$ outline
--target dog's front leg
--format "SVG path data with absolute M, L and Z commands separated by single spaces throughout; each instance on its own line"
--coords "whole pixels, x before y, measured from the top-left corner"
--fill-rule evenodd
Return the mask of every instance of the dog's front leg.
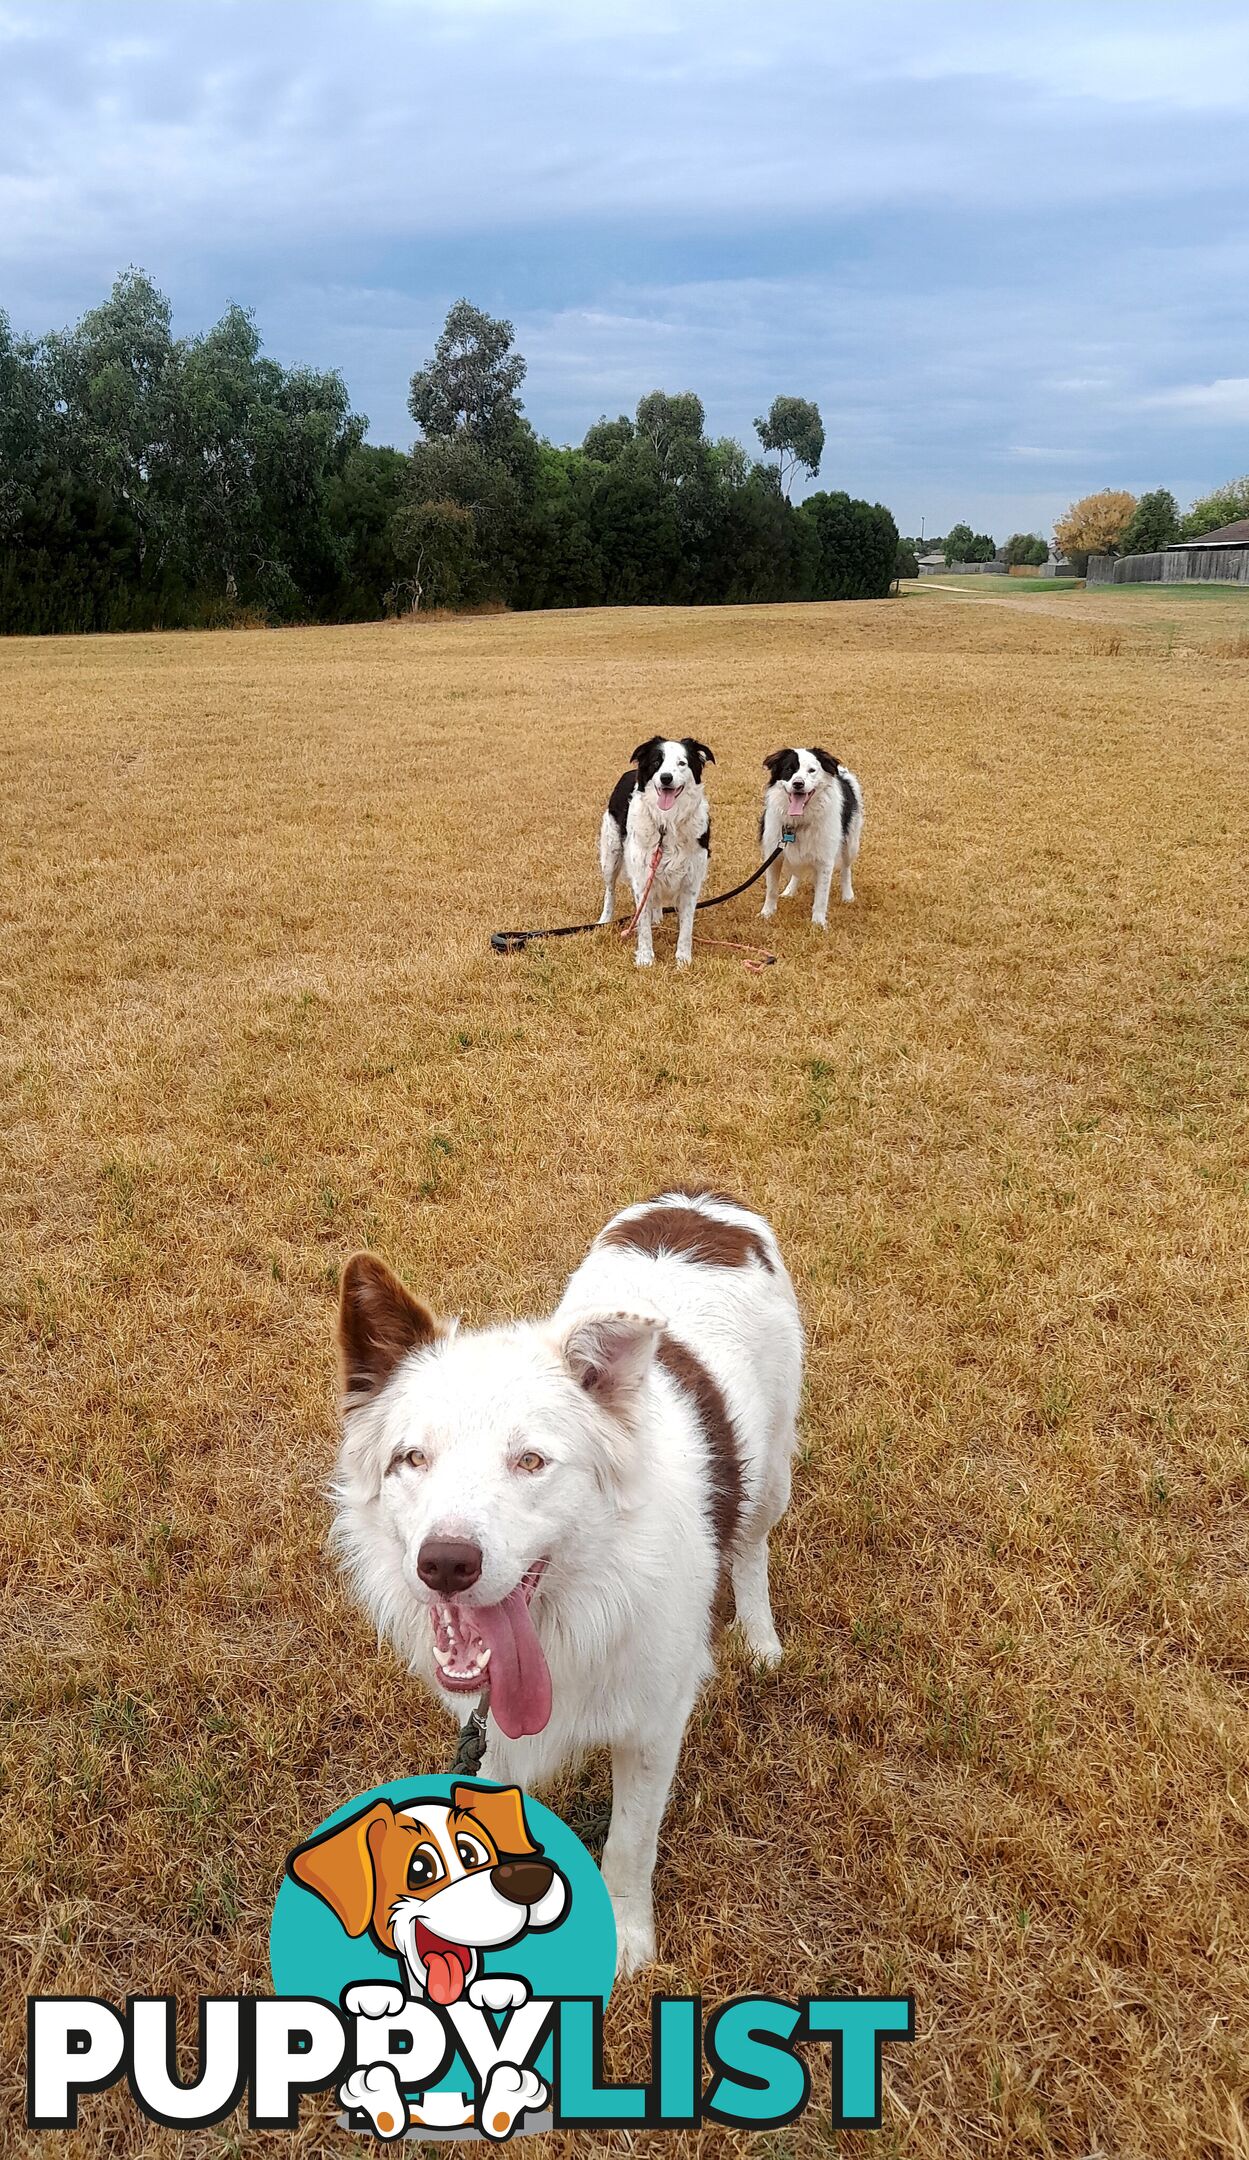
M 772 862 L 766 871 L 765 888 L 765 898 L 761 913 L 762 919 L 770 919 L 776 914 L 780 882 L 782 873 L 778 862 Z
M 641 912 L 637 925 L 635 963 L 639 967 L 652 965 L 654 956 L 652 911 L 649 902 L 643 904 L 646 880 L 644 875 L 634 888 L 635 908 L 640 908 Z
M 678 931 L 676 950 L 676 963 L 679 968 L 692 964 L 692 948 L 697 892 L 698 888 L 691 883 L 682 889 L 676 904 Z
M 599 919 L 600 925 L 610 924 L 614 918 L 615 906 L 615 879 L 605 880 L 605 886 L 602 912 Z
M 834 866 L 830 863 L 820 863 L 816 868 L 814 879 L 814 893 L 812 919 L 813 924 L 822 928 L 826 927 L 828 899 Z
M 617 1932 L 617 1972 L 624 1976 L 653 1960 L 655 1950 L 652 1885 L 659 1832 L 679 1754 L 686 1718 L 684 1710 L 671 1725 L 644 1737 L 616 1743 L 612 1750 L 612 1817 L 602 1863 L 602 1874 L 612 1900 Z

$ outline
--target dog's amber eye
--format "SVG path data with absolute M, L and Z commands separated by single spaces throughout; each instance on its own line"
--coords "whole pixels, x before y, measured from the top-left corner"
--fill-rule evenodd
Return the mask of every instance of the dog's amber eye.
M 414 1891 L 430 1887 L 443 1873 L 441 1862 L 435 1851 L 429 1846 L 421 1845 L 416 1847 L 408 1862 L 407 1877 L 408 1887 Z
M 546 1467 L 546 1459 L 534 1450 L 527 1450 L 518 1457 L 516 1467 L 528 1474 L 535 1474 Z
M 407 1451 L 401 1456 L 400 1460 L 405 1466 L 415 1470 L 423 1470 L 427 1465 L 427 1457 L 424 1451 L 418 1448 L 414 1448 Z
M 485 1847 L 477 1839 L 462 1833 L 456 1840 L 456 1851 L 461 1861 L 466 1868 L 478 1867 L 489 1862 L 490 1856 Z

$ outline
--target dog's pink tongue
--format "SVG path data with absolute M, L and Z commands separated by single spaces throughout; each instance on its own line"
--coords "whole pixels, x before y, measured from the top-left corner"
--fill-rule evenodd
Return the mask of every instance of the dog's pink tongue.
M 657 787 L 656 796 L 658 806 L 662 809 L 666 810 L 672 807 L 677 799 L 679 790 L 665 790 Z
M 426 1955 L 425 1962 L 428 1993 L 435 2002 L 448 2007 L 458 2000 L 464 1989 L 465 1973 L 462 1958 L 454 1952 L 440 1952 L 430 1949 Z
M 551 1715 L 552 1699 L 549 1670 L 531 1618 L 523 1586 L 519 1586 L 504 1600 L 495 1606 L 475 1608 L 473 1617 L 489 1647 L 490 1712 L 505 1735 L 514 1739 L 543 1731 Z
M 797 795 L 790 793 L 788 797 L 788 811 L 791 818 L 801 817 L 804 813 L 807 799 L 805 795 Z

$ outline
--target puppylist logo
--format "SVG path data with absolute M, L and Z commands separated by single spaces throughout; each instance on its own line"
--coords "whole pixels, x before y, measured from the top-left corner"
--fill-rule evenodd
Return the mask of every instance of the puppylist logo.
M 28 2009 L 27 2120 L 32 2128 L 75 2128 L 80 2098 L 125 2080 L 141 2112 L 170 2128 L 202 2129 L 246 2103 L 252 2129 L 295 2128 L 304 2096 L 332 2089 L 348 2127 L 388 2142 L 411 2134 L 504 2141 L 546 2129 L 775 2128 L 794 2120 L 811 2100 L 812 2070 L 799 2048 L 822 2042 L 830 2054 L 833 2127 L 879 2127 L 884 2044 L 913 2036 L 910 1998 L 737 1998 L 705 2017 L 697 1997 L 654 1997 L 650 2081 L 610 2085 L 603 2080 L 602 2022 L 616 1964 L 612 1905 L 595 1862 L 559 1817 L 517 1789 L 448 1777 L 395 1782 L 347 1804 L 290 1854 L 274 1911 L 270 1942 L 273 1997 L 201 1998 L 193 2078 L 178 2077 L 173 1999 L 131 1997 L 122 2011 L 95 1998 L 32 1998 Z

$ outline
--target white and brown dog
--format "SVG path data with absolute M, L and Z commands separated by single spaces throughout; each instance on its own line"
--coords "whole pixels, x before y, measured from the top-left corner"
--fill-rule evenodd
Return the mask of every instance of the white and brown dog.
M 632 751 L 632 767 L 613 788 L 600 828 L 599 854 L 605 889 L 601 924 L 613 921 L 616 887 L 623 867 L 633 893 L 635 909 L 642 905 L 657 847 L 661 852 L 648 903 L 638 919 L 635 956 L 638 967 L 653 964 L 653 929 L 661 920 L 664 905 L 673 906 L 677 917 L 676 963 L 679 967 L 691 964 L 694 914 L 709 865 L 710 811 L 702 784 L 704 766 L 716 762 L 708 746 L 692 738 L 677 740 L 655 736 Z
M 859 853 L 864 818 L 863 795 L 859 780 L 838 759 L 822 748 L 791 747 L 774 752 L 763 761 L 769 777 L 760 824 L 761 852 L 766 859 L 779 846 L 784 852 L 767 870 L 763 918 L 775 916 L 778 897 L 789 898 L 808 875 L 813 883 L 812 922 L 826 928 L 828 898 L 834 870 L 840 869 L 841 898 L 846 904 L 854 900 L 852 870 Z M 781 880 L 789 877 L 781 893 Z
M 345 1409 L 335 1535 L 360 1602 L 456 1718 L 488 1685 L 491 1726 L 482 1776 L 531 1790 L 593 1744 L 612 1749 L 613 1814 L 602 1866 L 615 1911 L 619 1970 L 629 1972 L 654 1956 L 652 1881 L 658 1835 L 690 1711 L 712 1668 L 713 1617 L 721 1584 L 730 1585 L 750 1653 L 767 1664 L 781 1657 L 768 1591 L 768 1535 L 787 1504 L 804 1343 L 793 1288 L 769 1224 L 744 1204 L 713 1192 L 676 1190 L 626 1209 L 602 1229 L 551 1318 L 459 1334 L 405 1289 L 379 1258 L 358 1254 L 344 1269 L 339 1326 Z
M 323 1899 L 351 1938 L 367 1935 L 400 1966 L 402 1988 L 367 1982 L 347 1991 L 346 2007 L 355 2016 L 385 2020 L 399 2012 L 405 1999 L 427 2000 L 447 2008 L 464 1998 L 476 2008 L 509 2009 L 528 1999 L 527 1984 L 516 1975 L 482 1975 L 482 1952 L 512 1945 L 527 1933 L 557 1926 L 569 1906 L 568 1883 L 529 1833 L 520 1790 L 453 1785 L 450 1803 L 417 1799 L 397 1807 L 382 1798 L 298 1848 L 286 1863 L 291 1878 Z M 459 2093 L 404 2096 L 394 2066 L 382 2060 L 352 2073 L 339 2090 L 342 2105 L 368 2114 L 378 2135 L 396 2137 L 410 2126 L 463 2127 L 475 2117 L 470 2097 Z M 498 2062 L 482 2101 L 482 2127 L 495 2139 L 509 2134 L 518 2114 L 542 2107 L 548 2095 L 540 2078 L 516 2063 Z

